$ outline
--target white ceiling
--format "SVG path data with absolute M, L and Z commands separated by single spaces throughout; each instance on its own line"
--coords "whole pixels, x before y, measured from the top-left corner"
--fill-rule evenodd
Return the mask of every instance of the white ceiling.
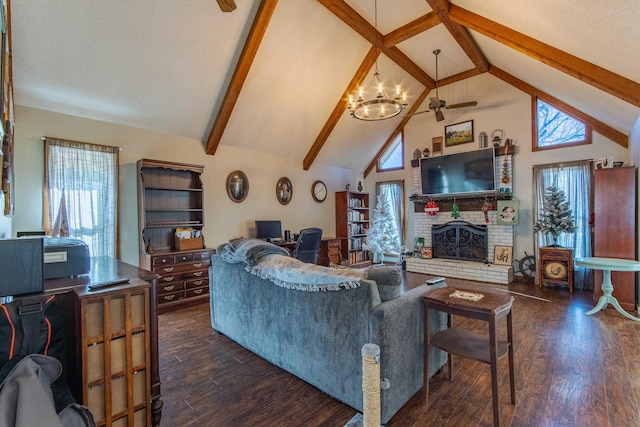
M 12 0 L 11 5 L 15 104 L 207 141 L 259 4 L 259 0 L 236 0 L 237 10 L 222 14 L 215 0 L 121 0 L 99 1 L 75 0 Z M 279 0 L 220 143 L 230 145 L 303 160 L 372 45 L 315 0 Z M 640 83 L 640 1 L 618 0 L 614 6 L 600 0 L 482 0 L 456 0 L 452 3 Z M 489 63 L 579 109 L 627 135 L 640 114 L 640 109 L 471 30 L 470 34 Z M 354 120 L 345 111 L 314 162 L 363 171 L 402 118 L 373 123 Z M 435 79 L 434 48 L 443 50 L 439 58 L 439 79 L 475 68 L 442 23 L 399 44 L 397 48 Z M 383 35 L 431 11 L 426 0 L 378 0 L 378 29 Z M 377 65 L 384 82 L 403 85 L 413 101 L 425 87 L 389 59 L 381 55 Z M 345 2 L 374 25 L 374 0 L 350 0 Z M 447 104 L 468 101 L 466 90 L 447 91 Z

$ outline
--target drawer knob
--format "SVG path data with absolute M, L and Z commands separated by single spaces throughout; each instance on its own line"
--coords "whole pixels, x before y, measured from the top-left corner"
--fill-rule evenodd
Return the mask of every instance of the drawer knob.
M 168 272 L 172 272 L 174 269 L 174 267 L 167 267 L 163 269 L 163 271 Z
M 163 299 L 166 301 L 170 301 L 175 298 L 175 295 L 168 295 L 163 297 Z
M 194 272 L 193 275 L 197 277 L 199 277 L 204 273 L 201 271 L 197 271 L 199 272 Z
M 193 264 L 194 268 L 199 268 L 204 264 L 200 263 L 195 263 Z
M 170 282 L 174 280 L 174 276 L 166 276 L 161 279 L 166 282 Z
M 170 291 L 174 289 L 175 287 L 175 285 L 171 285 L 169 286 L 165 286 L 163 289 L 166 291 Z
M 195 286 L 200 286 L 203 282 L 203 280 L 198 280 L 193 282 Z
M 195 292 L 193 293 L 198 294 L 200 294 L 205 290 L 201 289 L 197 289 L 193 291 Z

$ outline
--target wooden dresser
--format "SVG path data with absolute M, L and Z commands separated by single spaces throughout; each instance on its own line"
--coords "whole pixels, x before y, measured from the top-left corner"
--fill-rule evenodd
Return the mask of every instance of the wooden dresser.
M 163 403 L 161 399 L 161 385 L 159 373 L 156 281 L 159 275 L 109 257 L 96 257 L 91 259 L 91 270 L 89 274 L 70 278 L 53 279 L 45 281 L 45 293 L 55 293 L 62 316 L 68 350 L 66 372 L 69 386 L 76 400 L 89 407 L 99 426 L 123 425 L 146 426 L 156 426 L 160 424 Z M 89 291 L 88 285 L 113 280 L 128 277 L 129 283 L 103 288 L 98 291 Z
M 208 300 L 209 290 L 208 267 L 210 267 L 213 250 L 209 249 L 163 253 L 159 252 L 147 256 L 148 266 L 144 265 L 159 275 L 157 290 L 158 313 L 162 313 L 171 310 L 177 306 L 183 307 L 189 304 L 195 304 L 204 302 Z

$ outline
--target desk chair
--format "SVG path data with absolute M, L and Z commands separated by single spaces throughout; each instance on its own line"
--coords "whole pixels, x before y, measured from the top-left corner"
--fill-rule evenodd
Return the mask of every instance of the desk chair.
M 323 230 L 319 228 L 308 228 L 300 231 L 296 246 L 292 254 L 293 257 L 305 262 L 312 263 L 316 263 L 318 257 L 318 253 L 322 237 Z

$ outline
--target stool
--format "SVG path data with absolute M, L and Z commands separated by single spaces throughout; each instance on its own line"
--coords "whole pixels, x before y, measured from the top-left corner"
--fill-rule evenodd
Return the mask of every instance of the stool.
M 515 405 L 515 385 L 513 351 L 512 314 L 513 296 L 458 288 L 445 287 L 426 293 L 422 296 L 424 307 L 424 382 L 425 404 L 428 405 L 429 387 L 429 347 L 433 346 L 447 352 L 448 378 L 452 379 L 452 355 L 468 358 L 490 364 L 491 372 L 494 426 L 500 426 L 500 413 L 498 389 L 498 372 L 497 361 L 508 354 L 511 398 L 511 403 Z M 482 320 L 489 322 L 489 334 L 487 335 L 452 327 L 451 320 L 453 315 Z M 447 329 L 437 332 L 430 338 L 428 309 L 437 310 L 448 314 Z M 507 324 L 507 340 L 498 340 L 497 333 L 497 321 L 506 317 Z M 484 296 L 477 301 L 452 297 L 455 291 L 463 294 L 480 294 Z

